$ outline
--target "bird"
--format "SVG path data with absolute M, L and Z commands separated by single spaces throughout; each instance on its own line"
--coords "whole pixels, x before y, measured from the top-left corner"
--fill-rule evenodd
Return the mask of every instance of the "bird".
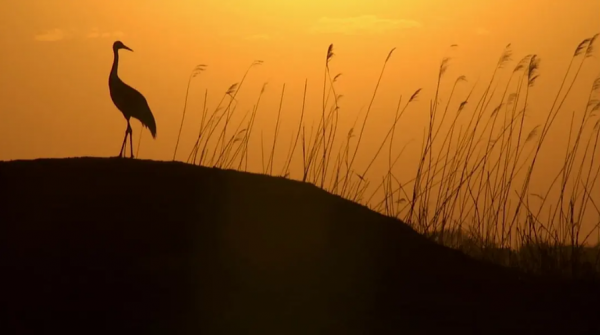
M 115 106 L 121 111 L 127 122 L 127 126 L 123 142 L 120 153 L 118 157 L 122 158 L 126 152 L 126 144 L 128 135 L 130 142 L 130 158 L 134 158 L 132 141 L 132 129 L 130 123 L 132 117 L 140 121 L 144 127 L 148 128 L 155 140 L 157 131 L 155 119 L 146 99 L 140 92 L 123 82 L 118 76 L 119 54 L 119 50 L 124 49 L 132 52 L 134 51 L 120 41 L 115 41 L 113 44 L 114 59 L 109 77 L 109 89 L 111 98 Z

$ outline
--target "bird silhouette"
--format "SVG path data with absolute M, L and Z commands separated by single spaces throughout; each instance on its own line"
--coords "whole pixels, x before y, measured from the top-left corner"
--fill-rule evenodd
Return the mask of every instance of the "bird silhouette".
M 130 118 L 134 118 L 140 121 L 142 125 L 150 130 L 153 138 L 156 138 L 156 123 L 154 117 L 144 96 L 136 90 L 122 81 L 118 76 L 119 50 L 123 49 L 134 52 L 120 41 L 116 41 L 113 45 L 114 58 L 112 67 L 109 78 L 109 87 L 111 99 L 117 108 L 121 111 L 127 122 L 127 126 L 119 157 L 123 157 L 126 150 L 127 138 L 129 135 L 131 158 L 134 158 L 132 140 L 132 129 L 130 123 Z

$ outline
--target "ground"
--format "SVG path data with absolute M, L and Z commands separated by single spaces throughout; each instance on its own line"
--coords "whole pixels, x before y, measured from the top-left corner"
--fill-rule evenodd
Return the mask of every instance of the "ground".
M 306 184 L 281 178 L 193 166 L 181 163 L 109 158 L 77 158 L 0 162 L 0 263 L 2 267 L 0 334 L 441 334 L 599 334 L 600 289 L 590 283 L 560 281 L 523 275 L 517 271 L 474 260 L 457 251 L 432 243 L 403 223 Z

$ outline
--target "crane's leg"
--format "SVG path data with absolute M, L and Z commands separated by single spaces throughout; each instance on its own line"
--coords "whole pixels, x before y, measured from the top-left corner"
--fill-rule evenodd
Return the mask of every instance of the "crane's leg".
M 121 158 L 123 157 L 125 149 L 126 149 L 126 143 L 127 137 L 129 133 L 129 125 L 128 123 L 128 127 L 125 132 L 125 136 L 122 145 L 121 150 L 119 156 Z
M 128 122 L 129 137 L 130 143 L 130 158 L 134 159 L 133 146 L 133 140 L 132 129 Z

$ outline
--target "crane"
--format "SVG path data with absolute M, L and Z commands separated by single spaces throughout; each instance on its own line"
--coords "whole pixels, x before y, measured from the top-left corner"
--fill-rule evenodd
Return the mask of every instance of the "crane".
M 144 96 L 136 90 L 122 81 L 118 76 L 119 50 L 123 49 L 134 52 L 120 41 L 115 41 L 113 45 L 114 58 L 112 67 L 109 78 L 109 87 L 111 99 L 117 108 L 121 111 L 127 122 L 127 126 L 119 157 L 123 157 L 126 150 L 127 137 L 129 136 L 131 158 L 134 158 L 132 140 L 132 129 L 130 123 L 130 118 L 132 117 L 140 121 L 142 125 L 150 130 L 153 138 L 156 138 L 156 123 L 154 117 Z

